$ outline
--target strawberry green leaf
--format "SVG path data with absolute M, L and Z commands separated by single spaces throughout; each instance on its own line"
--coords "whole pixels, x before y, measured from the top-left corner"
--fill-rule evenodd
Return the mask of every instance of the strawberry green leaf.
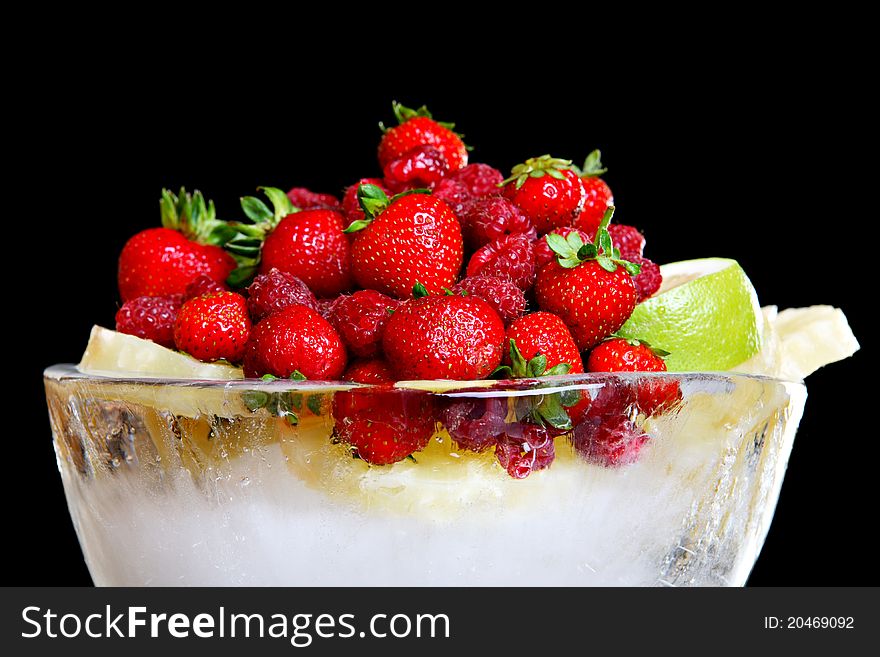
M 572 366 L 568 363 L 563 362 L 556 365 L 545 373 L 546 376 L 555 376 L 568 374 Z
M 528 371 L 531 376 L 538 377 L 544 375 L 547 364 L 547 360 L 545 356 L 539 353 L 528 362 Z
M 552 394 L 544 397 L 536 410 L 541 420 L 545 421 L 555 428 L 560 429 L 570 429 L 572 425 L 571 421 L 561 402 L 559 394 Z
M 558 259 L 559 265 L 566 269 L 570 269 L 579 266 L 583 261 L 577 256 L 569 258 L 562 258 Z
M 255 197 L 245 196 L 240 199 L 242 210 L 247 218 L 256 224 L 271 223 L 274 217 L 272 212 L 263 201 Z
M 589 154 L 586 158 L 583 166 L 581 170 L 581 177 L 597 177 L 607 172 L 607 168 L 604 168 L 601 161 L 601 152 L 597 149 Z
M 583 240 L 577 232 L 573 231 L 567 235 L 565 239 L 569 246 L 576 252 L 581 248 L 584 244 Z
M 342 231 L 347 234 L 357 232 L 363 229 L 372 222 L 368 220 L 356 220 L 351 223 L 348 227 Z
M 313 415 L 321 417 L 322 413 L 323 395 L 318 394 L 314 394 L 307 397 L 306 405 Z
M 596 260 L 601 267 L 610 273 L 616 272 L 617 266 L 610 258 L 600 255 L 596 257 Z
M 582 399 L 581 391 L 569 388 L 559 393 L 560 397 L 560 403 L 565 407 L 570 407 L 579 403 Z
M 258 191 L 262 191 L 269 199 L 273 206 L 274 210 L 273 216 L 275 225 L 286 216 L 301 211 L 294 206 L 284 191 L 277 188 L 264 186 L 258 187 Z
M 258 271 L 258 265 L 241 265 L 234 270 L 233 270 L 227 278 L 226 283 L 232 288 L 237 289 L 242 288 L 247 286 Z
M 551 169 L 547 171 L 548 175 L 556 179 L 564 180 L 566 178 L 565 177 L 559 170 L 555 169 Z
M 500 365 L 491 373 L 489 378 L 496 379 L 506 380 L 507 379 L 514 378 L 512 370 L 510 366 L 504 365 Z
M 308 379 L 298 370 L 294 370 L 294 371 L 290 376 L 289 378 L 294 381 L 304 381 Z
M 421 283 L 417 281 L 414 286 L 412 291 L 413 297 L 417 299 L 420 298 L 429 296 L 429 292 L 425 286 Z
M 609 257 L 613 257 L 613 243 L 609 231 L 605 228 L 601 228 L 597 231 L 596 244 L 600 252 L 604 255 Z
M 358 187 L 357 196 L 360 206 L 364 213 L 367 224 L 371 221 L 387 207 L 390 202 L 386 194 L 380 187 L 370 184 L 363 184 Z
M 591 243 L 583 244 L 576 254 L 579 261 L 584 261 L 596 258 L 597 254 L 597 249 L 595 245 Z
M 629 274 L 633 276 L 637 276 L 641 271 L 641 265 L 637 263 L 633 263 L 625 260 L 615 260 L 613 261 L 621 265 Z
M 572 247 L 566 238 L 554 233 L 549 233 L 543 237 L 552 251 L 558 255 L 564 257 L 571 257 L 577 253 L 577 250 L 572 248 Z
M 242 394 L 242 400 L 246 407 L 252 412 L 254 412 L 261 408 L 264 408 L 268 403 L 270 398 L 270 394 L 260 391 L 247 391 Z
M 427 188 L 414 188 L 397 194 L 390 198 L 389 204 L 393 203 L 403 197 L 414 194 L 431 195 L 432 191 Z

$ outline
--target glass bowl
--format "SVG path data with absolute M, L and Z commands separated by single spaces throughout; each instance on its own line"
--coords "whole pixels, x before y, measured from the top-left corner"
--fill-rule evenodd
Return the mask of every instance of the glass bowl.
M 335 383 L 245 380 L 231 382 L 118 378 L 83 374 L 70 364 L 50 367 L 44 377 L 57 458 L 69 508 L 91 575 L 97 585 L 380 585 L 639 585 L 744 585 L 770 525 L 806 396 L 804 383 L 729 373 L 571 375 L 504 382 L 424 382 L 392 390 Z M 383 423 L 405 411 L 407 422 L 429 424 L 434 433 L 424 449 L 392 465 L 369 465 L 334 429 L 334 410 L 354 399 Z M 542 402 L 567 404 L 575 428 L 541 432 L 530 418 Z M 500 431 L 504 439 L 479 453 L 460 446 Z M 648 401 L 658 391 L 675 393 L 658 408 Z

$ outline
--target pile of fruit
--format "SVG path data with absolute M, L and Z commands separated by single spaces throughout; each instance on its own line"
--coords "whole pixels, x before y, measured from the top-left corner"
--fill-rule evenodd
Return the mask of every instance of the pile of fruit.
M 523 477 L 553 461 L 555 436 L 569 435 L 585 458 L 608 466 L 632 461 L 646 438 L 635 419 L 673 409 L 681 396 L 676 382 L 658 376 L 637 387 L 607 385 L 597 399 L 578 391 L 543 396 L 526 408 L 511 409 L 506 399 L 441 404 L 429 395 L 401 395 L 392 386 L 398 380 L 534 379 L 538 377 L 589 372 L 666 372 L 664 345 L 644 342 L 645 336 L 619 333 L 639 305 L 655 295 L 663 282 L 659 266 L 644 257 L 645 236 L 633 226 L 610 223 L 615 210 L 598 151 L 591 153 L 582 167 L 548 155 L 528 159 L 506 176 L 487 164 L 469 162 L 469 150 L 450 124 L 435 121 L 425 108 L 413 110 L 394 103 L 398 125 L 384 129 L 377 153 L 383 177 L 364 178 L 347 188 L 342 198 L 301 188 L 260 188 L 266 199 L 245 196 L 240 203 L 245 220 L 224 222 L 200 193 L 162 191 L 162 227 L 141 231 L 127 242 L 119 258 L 118 281 L 122 304 L 116 316 L 116 329 L 207 362 L 222 361 L 241 366 L 245 377 L 340 380 L 377 386 L 334 395 L 335 437 L 368 463 L 389 465 L 425 447 L 440 421 L 461 449 L 495 450 L 499 463 L 514 477 Z

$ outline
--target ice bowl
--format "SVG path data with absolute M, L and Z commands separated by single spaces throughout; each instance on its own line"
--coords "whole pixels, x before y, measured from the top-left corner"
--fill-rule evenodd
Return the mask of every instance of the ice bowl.
M 92 578 L 97 585 L 484 586 L 524 585 L 743 586 L 758 555 L 771 522 L 807 393 L 802 382 L 727 373 L 569 375 L 507 382 L 427 382 L 403 384 L 391 391 L 351 384 L 260 380 L 210 381 L 123 378 L 81 373 L 74 365 L 47 368 L 44 378 L 55 449 L 69 509 Z M 544 399 L 577 394 L 591 410 L 551 441 L 555 456 L 549 466 L 519 478 L 510 475 L 491 448 L 479 453 L 461 448 L 443 426 L 444 408 L 471 409 L 471 418 L 493 409 L 510 436 L 522 429 L 524 413 Z M 334 397 L 356 394 L 373 402 L 379 416 L 390 399 L 417 399 L 413 413 L 434 415 L 436 431 L 425 449 L 393 465 L 369 465 L 334 434 Z M 673 385 L 680 391 L 677 402 L 647 415 L 639 400 L 647 388 Z

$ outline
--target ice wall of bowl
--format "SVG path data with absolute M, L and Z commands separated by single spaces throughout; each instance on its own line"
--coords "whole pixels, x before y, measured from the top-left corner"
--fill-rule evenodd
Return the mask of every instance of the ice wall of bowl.
M 491 455 L 459 451 L 440 425 L 428 448 L 393 466 L 369 466 L 332 438 L 331 400 L 337 386 L 305 383 L 244 381 L 223 383 L 119 379 L 82 375 L 69 365 L 46 370 L 46 391 L 58 463 L 70 511 L 90 572 L 99 585 L 743 585 L 769 528 L 806 395 L 804 384 L 761 377 L 717 374 L 649 375 L 571 375 L 546 381 L 433 393 L 401 391 L 402 395 L 433 395 L 439 405 L 465 399 L 525 400 L 573 388 L 595 397 L 611 386 L 634 389 L 656 380 L 678 380 L 683 398 L 674 410 L 649 418 L 632 411 L 632 419 L 650 436 L 634 463 L 611 468 L 584 460 L 567 435 L 556 438 L 556 459 L 550 467 L 520 480 L 511 478 Z M 254 397 L 291 393 L 300 409 L 297 427 L 263 407 L 252 412 Z

